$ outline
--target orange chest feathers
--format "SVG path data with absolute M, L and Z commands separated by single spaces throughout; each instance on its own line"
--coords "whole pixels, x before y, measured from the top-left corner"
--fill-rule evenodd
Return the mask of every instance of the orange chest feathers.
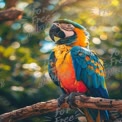
M 72 56 L 71 58 L 70 51 L 71 47 L 63 45 L 59 45 L 61 46 L 56 46 L 56 48 L 54 48 L 55 55 L 56 59 L 56 62 L 55 67 L 56 65 L 57 76 L 60 82 L 61 87 L 68 93 L 75 92 L 81 92 L 83 93 L 87 91 L 87 89 L 83 82 L 81 81 L 77 81 L 76 79 L 75 72 L 72 61 Z

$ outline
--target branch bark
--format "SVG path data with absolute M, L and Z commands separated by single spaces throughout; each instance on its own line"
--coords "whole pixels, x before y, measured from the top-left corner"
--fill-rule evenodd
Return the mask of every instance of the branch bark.
M 13 7 L 11 8 L 10 8 L 6 10 L 0 11 L 0 21 L 4 21 L 13 20 L 20 19 L 22 16 L 23 12 Z
M 57 105 L 57 100 L 55 99 L 52 100 L 50 100 L 45 102 L 41 102 L 34 104 L 30 106 L 25 106 L 27 107 L 22 108 L 0 115 L 0 122 L 14 122 L 18 120 L 22 120 L 22 119 L 37 115 L 42 115 L 40 114 L 56 111 L 56 109 L 59 109 Z M 122 100 L 108 99 L 101 98 L 87 97 L 83 95 L 79 95 L 81 96 L 76 96 L 74 101 L 76 105 L 80 108 L 91 108 L 101 110 L 110 110 L 110 111 L 114 110 L 120 112 L 122 112 Z M 69 106 L 66 102 L 66 100 L 64 104 L 62 104 L 61 108 L 68 108 Z
M 6 0 L 6 7 L 8 8 L 15 7 L 18 0 Z

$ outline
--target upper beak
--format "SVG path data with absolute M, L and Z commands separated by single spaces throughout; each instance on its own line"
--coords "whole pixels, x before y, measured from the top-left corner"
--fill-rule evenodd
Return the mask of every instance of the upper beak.
M 60 30 L 59 27 L 58 27 L 54 24 L 53 24 L 49 31 L 49 34 L 52 40 L 55 41 L 56 41 L 55 38 L 59 30 Z M 60 39 L 60 38 L 59 37 L 59 39 Z
M 53 24 L 49 31 L 49 34 L 52 40 L 56 42 L 60 40 L 61 38 L 65 38 L 65 35 L 63 31 L 55 24 Z

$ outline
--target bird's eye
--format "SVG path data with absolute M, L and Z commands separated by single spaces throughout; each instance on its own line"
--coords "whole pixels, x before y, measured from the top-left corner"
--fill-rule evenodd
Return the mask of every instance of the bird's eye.
M 60 25 L 61 28 L 67 31 L 72 31 L 74 27 L 72 24 L 62 23 Z
M 71 24 L 67 24 L 67 28 L 69 29 L 73 29 L 75 27 Z
M 68 27 L 71 27 L 71 24 L 67 24 Z

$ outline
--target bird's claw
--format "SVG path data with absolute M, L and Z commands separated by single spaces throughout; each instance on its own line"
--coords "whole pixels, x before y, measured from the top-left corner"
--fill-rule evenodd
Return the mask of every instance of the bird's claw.
M 58 101 L 58 107 L 60 107 L 65 101 L 65 97 L 68 95 L 64 94 L 62 95 L 57 99 Z
M 75 96 L 80 95 L 81 95 L 81 93 L 73 92 L 71 93 L 70 94 L 67 99 L 67 103 L 68 103 L 70 108 L 77 108 L 77 105 L 75 103 Z
M 77 105 L 75 103 L 75 96 L 80 95 L 82 94 L 77 92 L 73 92 L 71 93 L 70 93 L 66 101 L 69 105 L 70 108 L 77 108 Z M 66 96 L 67 98 L 67 94 L 65 94 L 61 95 L 57 100 L 58 100 L 58 107 L 60 107 L 65 101 Z

